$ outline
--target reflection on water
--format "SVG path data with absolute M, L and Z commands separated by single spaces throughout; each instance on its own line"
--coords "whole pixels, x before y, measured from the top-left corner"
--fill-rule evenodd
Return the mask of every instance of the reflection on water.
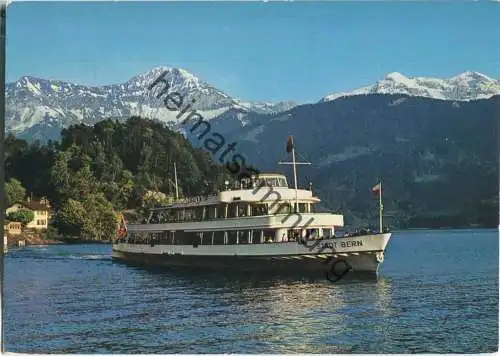
M 346 279 L 333 284 L 320 275 L 315 278 L 299 278 L 288 275 L 238 273 L 219 271 L 174 269 L 166 271 L 131 266 L 110 260 L 111 246 L 90 245 L 54 246 L 40 249 L 28 248 L 10 253 L 5 258 L 4 322 L 6 349 L 13 352 L 92 353 L 318 353 L 361 352 L 389 353 L 412 352 L 483 352 L 495 350 L 498 340 L 498 240 L 496 231 L 477 233 L 471 248 L 469 235 L 459 232 L 395 235 L 387 252 L 380 279 Z

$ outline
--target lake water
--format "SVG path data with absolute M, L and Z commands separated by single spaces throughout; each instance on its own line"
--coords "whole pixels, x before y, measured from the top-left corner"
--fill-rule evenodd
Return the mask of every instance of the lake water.
M 243 275 L 190 271 L 155 271 L 111 261 L 111 245 L 86 245 L 35 247 L 9 251 L 5 258 L 4 293 L 4 331 L 6 352 L 77 353 L 326 353 L 375 352 L 384 353 L 409 352 L 492 352 L 498 349 L 498 230 L 396 231 L 395 232 L 388 248 L 379 281 L 344 281 L 332 283 L 321 277 L 316 280 L 303 280 L 286 277 Z

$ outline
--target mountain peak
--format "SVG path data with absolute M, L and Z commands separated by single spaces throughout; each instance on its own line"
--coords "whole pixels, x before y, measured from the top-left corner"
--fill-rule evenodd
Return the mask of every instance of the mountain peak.
M 466 71 L 452 78 L 444 79 L 428 77 L 408 77 L 398 72 L 393 72 L 386 74 L 384 78 L 371 85 L 346 93 L 335 93 L 324 97 L 321 101 L 331 101 L 341 97 L 357 95 L 376 94 L 403 94 L 411 96 L 415 96 L 426 97 L 443 100 L 465 101 L 488 98 L 500 94 L 500 81 L 491 78 L 481 73 L 472 71 Z
M 495 81 L 495 80 L 481 73 L 473 71 L 466 71 L 452 78 L 453 79 L 469 79 L 476 80 L 491 81 Z
M 178 113 L 166 107 L 165 102 L 158 97 L 164 88 L 162 84 L 149 88 L 165 71 L 165 78 L 171 92 L 179 93 L 183 98 L 183 102 L 190 102 L 190 110 L 195 110 L 207 120 L 227 116 L 277 113 L 291 108 L 294 104 L 281 102 L 275 103 L 245 102 L 241 106 L 241 101 L 233 98 L 184 69 L 161 65 L 137 75 L 122 83 L 99 86 L 88 86 L 57 80 L 49 80 L 25 75 L 15 82 L 6 84 L 6 129 L 11 132 L 22 132 L 28 130 L 36 130 L 47 125 L 49 121 L 63 127 L 76 123 L 91 124 L 107 118 L 121 118 L 133 116 L 142 116 L 163 121 L 171 125 L 178 125 Z
M 387 80 L 398 81 L 404 81 L 408 79 L 407 77 L 402 74 L 398 72 L 393 72 L 389 73 L 383 78 Z

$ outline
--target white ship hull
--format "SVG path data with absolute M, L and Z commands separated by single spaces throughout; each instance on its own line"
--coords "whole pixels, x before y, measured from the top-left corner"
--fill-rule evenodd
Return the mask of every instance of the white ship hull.
M 391 235 L 390 233 L 307 241 L 305 245 L 297 242 L 285 242 L 258 244 L 221 245 L 200 245 L 196 247 L 191 245 L 155 245 L 120 243 L 113 245 L 113 258 L 134 263 L 161 266 L 184 266 L 214 268 L 236 268 L 240 270 L 289 270 L 299 272 L 314 271 L 325 272 L 334 266 L 336 270 L 343 270 L 347 269 L 351 272 L 357 272 L 377 274 L 378 269 L 384 258 L 384 252 Z

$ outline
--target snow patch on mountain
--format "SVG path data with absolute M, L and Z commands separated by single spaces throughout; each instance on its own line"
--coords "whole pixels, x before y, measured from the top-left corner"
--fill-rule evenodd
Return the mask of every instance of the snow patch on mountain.
M 373 153 L 374 149 L 369 147 L 357 146 L 350 146 L 345 148 L 344 152 L 335 152 L 326 156 L 319 162 L 318 167 L 328 166 L 334 163 L 338 163 L 365 155 Z
M 374 94 L 402 94 L 413 96 L 429 97 L 434 99 L 460 101 L 466 101 L 480 99 L 486 99 L 500 94 L 500 81 L 490 78 L 483 74 L 476 72 L 468 71 L 451 78 L 445 79 L 422 77 L 407 77 L 400 73 L 394 72 L 387 74 L 383 79 L 372 85 L 360 88 L 350 92 L 334 93 L 323 98 L 320 102 L 325 102 L 348 96 Z
M 171 126 L 180 123 L 191 111 L 195 111 L 205 119 L 210 120 L 234 109 L 241 113 L 237 118 L 243 127 L 246 123 L 246 114 L 253 113 L 267 114 L 276 113 L 292 108 L 297 104 L 290 102 L 267 103 L 257 102 L 248 102 L 232 98 L 184 69 L 159 66 L 149 71 L 133 77 L 124 83 L 100 86 L 85 86 L 57 80 L 50 80 L 28 76 L 21 77 L 17 82 L 6 84 L 6 127 L 8 131 L 20 132 L 40 124 L 44 119 L 50 117 L 58 121 L 61 128 L 77 122 L 90 125 L 108 118 L 123 119 L 136 115 L 164 121 Z M 181 108 L 190 103 L 190 108 L 180 119 L 176 118 L 179 112 L 166 109 L 163 98 L 158 97 L 164 86 L 162 82 L 149 89 L 150 85 L 156 81 L 163 74 L 170 87 L 168 92 L 178 92 L 184 101 Z

